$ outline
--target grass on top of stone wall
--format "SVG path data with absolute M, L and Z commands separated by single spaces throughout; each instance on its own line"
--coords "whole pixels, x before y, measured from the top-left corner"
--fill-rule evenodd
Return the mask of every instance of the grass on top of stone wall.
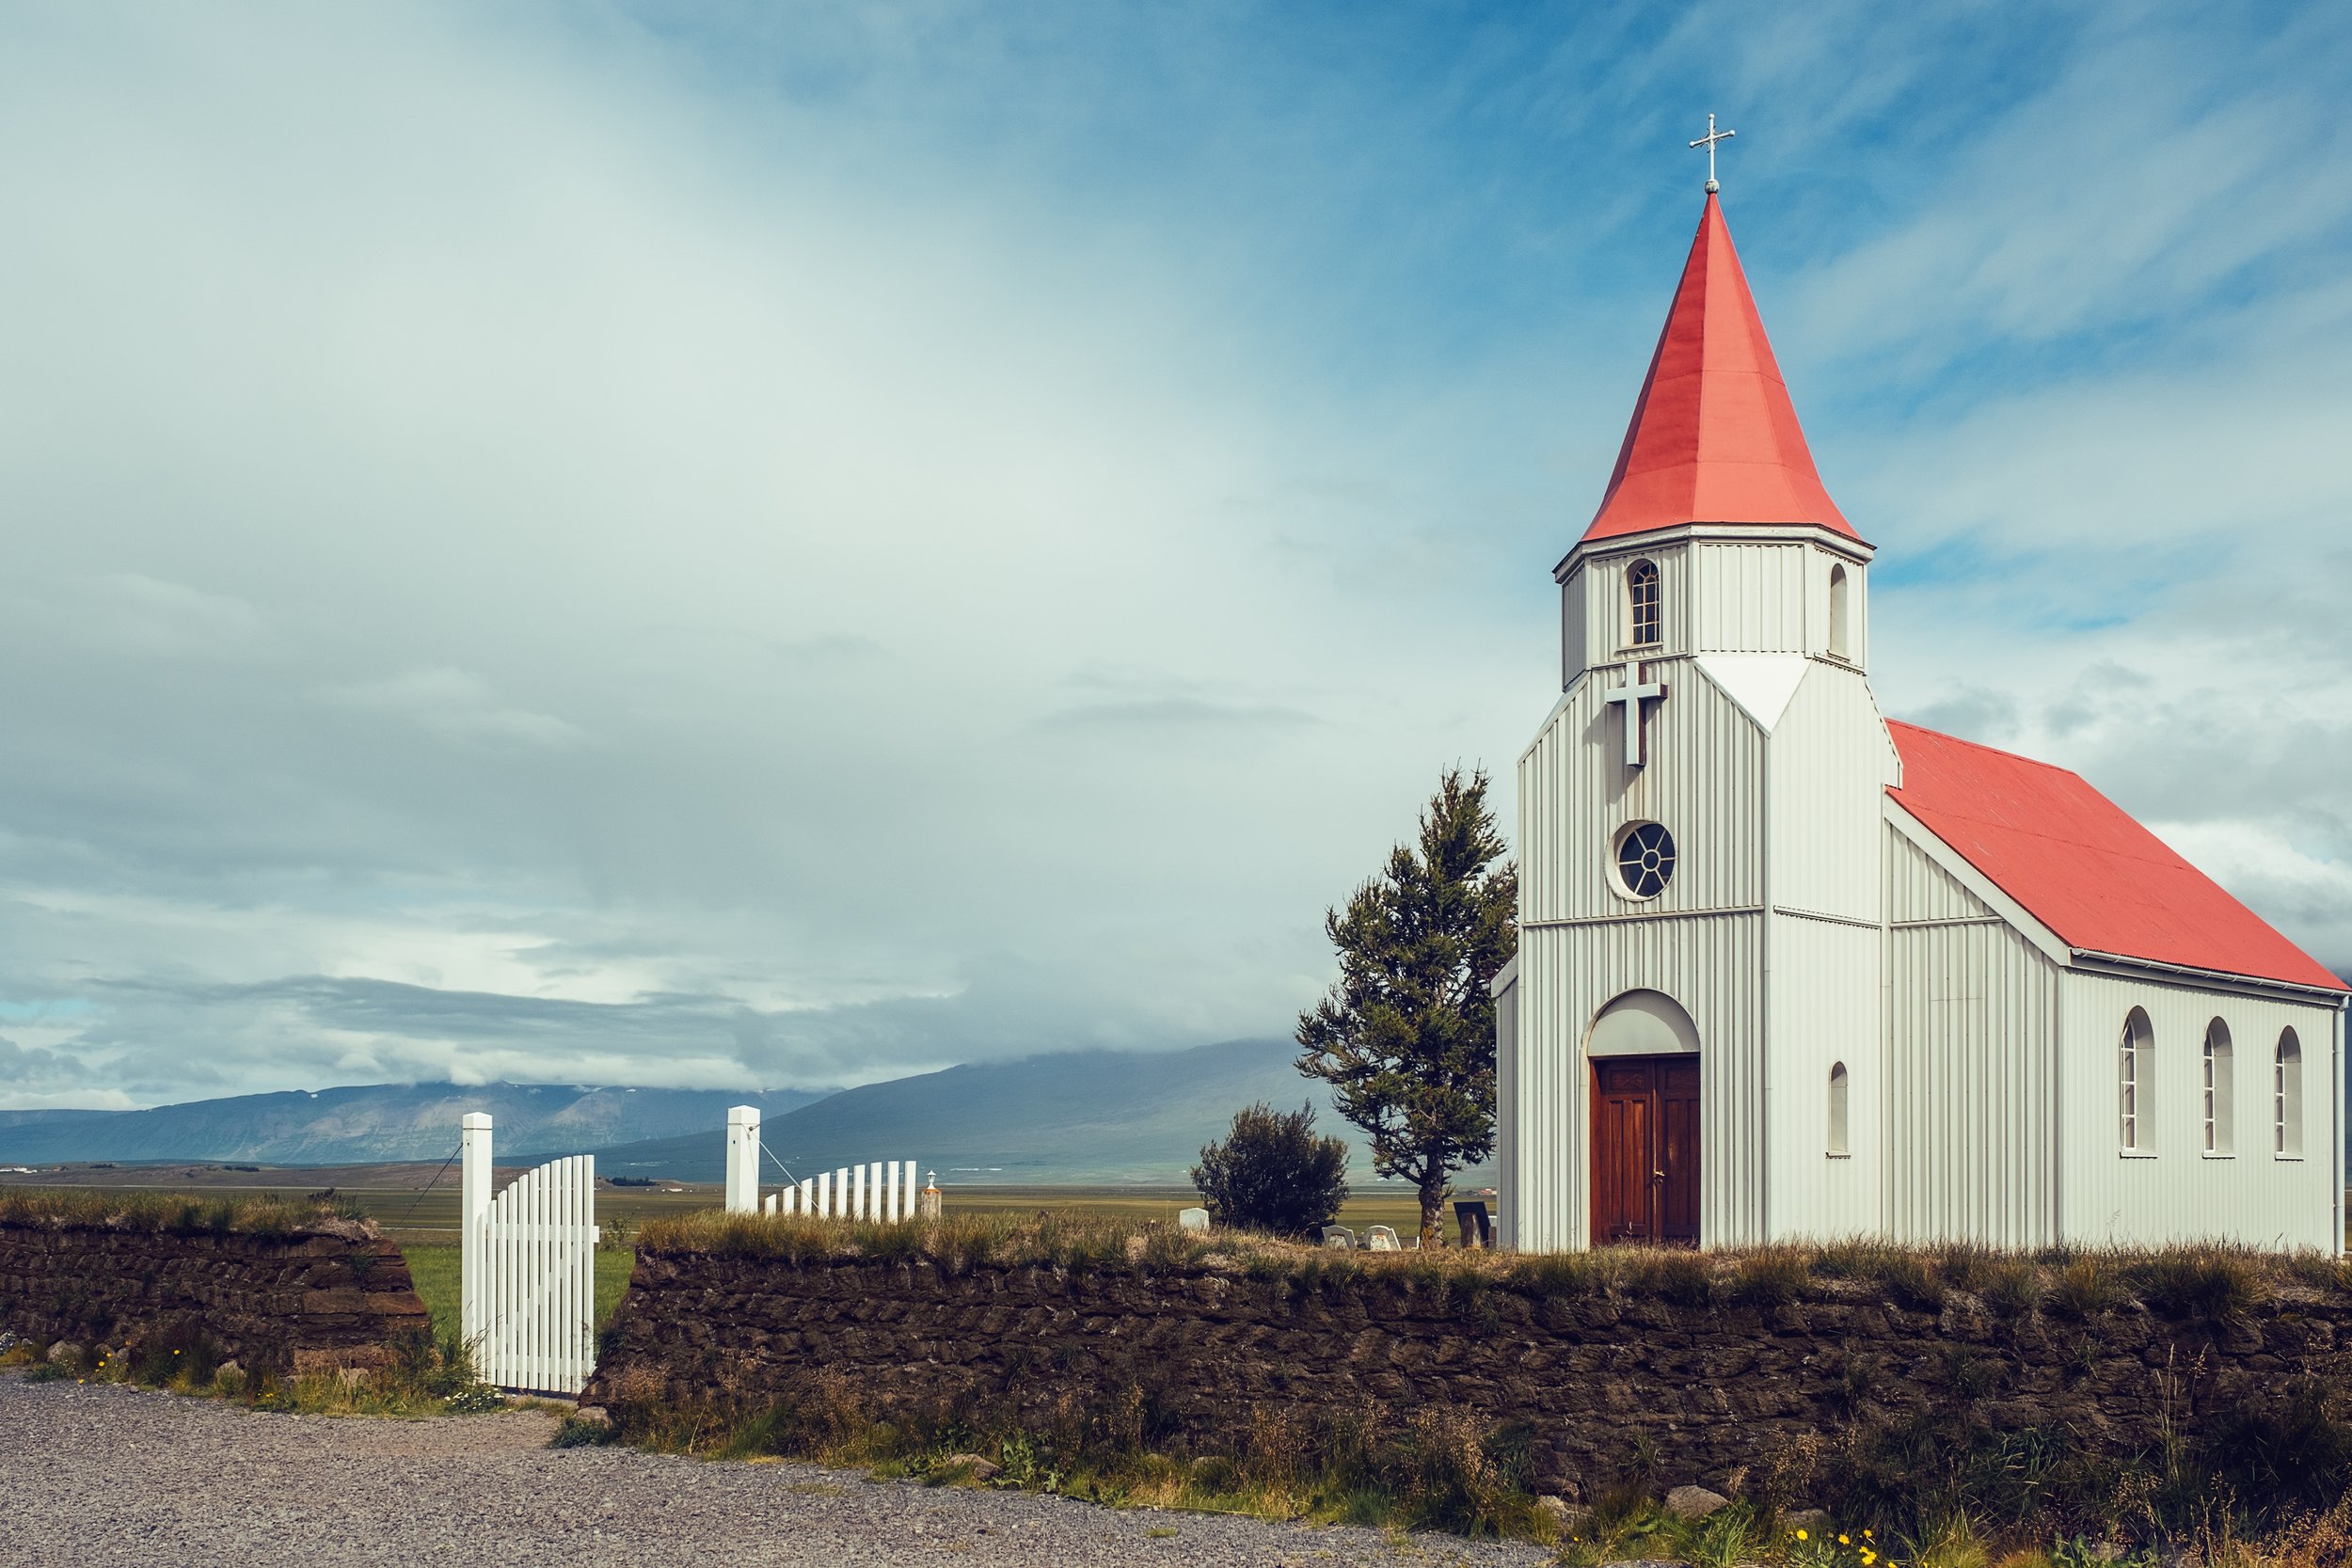
M 157 1192 L 114 1192 L 25 1187 L 0 1189 L 0 1226 L 97 1228 L 152 1234 L 240 1234 L 271 1239 L 325 1229 L 342 1236 L 373 1236 L 376 1231 L 358 1204 L 329 1190 L 301 1197 L 205 1196 Z
M 2221 1245 L 2187 1245 L 2148 1250 L 2058 1248 L 2017 1254 L 1962 1244 L 1920 1249 L 1866 1241 L 1715 1252 L 1628 1246 L 1544 1255 L 1454 1248 L 1387 1253 L 1329 1249 L 1244 1231 L 1194 1232 L 1120 1218 L 1044 1212 L 1030 1219 L 1000 1214 L 955 1216 L 934 1223 L 886 1224 L 711 1212 L 649 1219 L 639 1238 L 643 1250 L 697 1252 L 792 1261 L 924 1261 L 952 1275 L 981 1267 L 1045 1266 L 1076 1273 L 1212 1272 L 1328 1286 L 1392 1277 L 1472 1291 L 1499 1288 L 1540 1297 L 1647 1297 L 1687 1307 L 1768 1307 L 1871 1287 L 1910 1310 L 1938 1310 L 1953 1291 L 1979 1297 L 1996 1315 L 2087 1319 L 2135 1300 L 2158 1315 L 2222 1322 L 2243 1315 L 2285 1287 L 2333 1292 L 2352 1290 L 2352 1264 L 2315 1252 L 2270 1253 Z

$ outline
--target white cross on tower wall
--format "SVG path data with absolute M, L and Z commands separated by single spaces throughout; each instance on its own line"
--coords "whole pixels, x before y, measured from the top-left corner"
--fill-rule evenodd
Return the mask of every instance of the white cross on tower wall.
M 1624 705 L 1624 762 L 1627 767 L 1639 768 L 1646 764 L 1646 738 L 1643 705 L 1645 701 L 1664 699 L 1668 689 L 1663 680 L 1645 683 L 1645 667 L 1637 661 L 1629 661 L 1623 667 L 1627 684 L 1604 690 L 1604 701 Z

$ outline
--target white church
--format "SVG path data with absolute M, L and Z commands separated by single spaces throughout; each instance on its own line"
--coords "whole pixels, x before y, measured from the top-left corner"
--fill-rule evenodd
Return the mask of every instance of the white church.
M 1820 483 L 1709 182 L 1701 221 L 1598 513 L 1560 565 L 1563 692 L 1519 761 L 1520 948 L 1497 980 L 1501 1240 L 1522 1250 L 1571 1249 L 1626 1241 L 1725 1246 L 1862 1235 L 2015 1248 L 2223 1239 L 2267 1248 L 2343 1248 L 2344 984 L 2071 771 L 1883 718 L 1870 688 L 1867 578 L 1874 554 Z

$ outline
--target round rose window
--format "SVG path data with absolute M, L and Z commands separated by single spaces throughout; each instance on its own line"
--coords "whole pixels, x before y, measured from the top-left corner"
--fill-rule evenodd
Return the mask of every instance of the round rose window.
M 1616 870 L 1621 890 L 1629 896 L 1644 900 L 1661 893 L 1672 879 L 1677 854 L 1671 835 L 1662 825 L 1653 822 L 1632 824 L 1619 834 L 1616 850 Z

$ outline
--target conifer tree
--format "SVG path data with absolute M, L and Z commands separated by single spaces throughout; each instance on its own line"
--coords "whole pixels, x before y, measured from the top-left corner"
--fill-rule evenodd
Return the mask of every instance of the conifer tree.
M 1368 1134 L 1377 1176 L 1410 1181 L 1419 1192 L 1422 1244 L 1433 1244 L 1451 1173 L 1491 1153 L 1494 1144 L 1496 1050 L 1495 1009 L 1487 985 L 1516 951 L 1517 870 L 1505 849 L 1486 805 L 1487 774 L 1449 769 L 1421 817 L 1417 844 L 1395 846 L 1382 873 L 1357 889 L 1344 911 L 1327 911 L 1326 929 L 1339 955 L 1341 976 L 1322 1002 L 1299 1018 L 1297 1069 L 1333 1085 L 1335 1109 Z

